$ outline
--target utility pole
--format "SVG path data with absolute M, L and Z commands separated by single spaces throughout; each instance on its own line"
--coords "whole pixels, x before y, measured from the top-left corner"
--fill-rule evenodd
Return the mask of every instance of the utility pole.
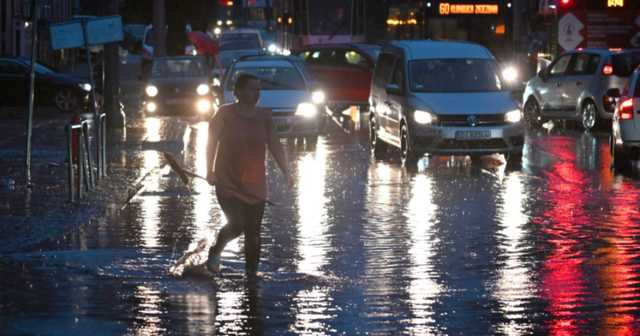
M 31 0 L 31 24 L 32 32 L 31 55 L 30 77 L 29 80 L 30 84 L 29 89 L 28 103 L 27 120 L 26 159 L 26 186 L 30 188 L 32 186 L 31 179 L 31 158 L 32 136 L 32 128 L 34 108 L 35 92 L 35 68 L 37 55 L 38 29 L 38 15 L 37 0 Z
M 153 56 L 166 56 L 166 13 L 165 0 L 153 0 L 153 14 L 154 54 Z
M 119 63 L 118 43 L 109 43 L 104 46 L 104 88 L 103 86 L 104 109 L 110 126 L 115 127 L 123 127 L 125 124 L 125 118 L 124 111 L 121 110 L 119 93 L 120 93 Z M 119 1 L 115 0 L 109 0 L 102 6 L 106 15 L 119 15 Z

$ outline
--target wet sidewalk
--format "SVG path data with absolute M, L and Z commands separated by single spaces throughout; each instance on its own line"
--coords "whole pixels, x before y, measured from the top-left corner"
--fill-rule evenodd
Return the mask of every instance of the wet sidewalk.
M 0 140 L 0 254 L 31 250 L 44 241 L 61 238 L 65 233 L 91 223 L 94 219 L 113 213 L 138 191 L 141 171 L 134 160 L 127 160 L 137 156 L 137 151 L 141 149 L 140 140 L 135 129 L 139 119 L 133 111 L 128 118 L 126 129 L 110 130 L 108 137 L 108 176 L 99 182 L 95 190 L 85 193 L 85 198 L 74 203 L 69 202 L 68 183 L 66 137 L 65 127 L 72 115 L 52 113 L 35 119 L 33 128 L 32 149 L 32 188 L 26 188 L 26 167 L 25 158 L 26 138 L 25 121 L 20 118 L 5 118 L 0 125 L 0 132 L 3 136 Z M 95 164 L 95 155 L 94 132 L 90 130 L 92 156 Z M 90 113 L 82 116 L 91 120 Z

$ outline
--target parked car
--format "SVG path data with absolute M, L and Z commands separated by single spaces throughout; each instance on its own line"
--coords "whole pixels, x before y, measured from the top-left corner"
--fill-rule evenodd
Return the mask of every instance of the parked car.
M 640 153 L 640 68 L 636 68 L 630 77 L 628 83 L 622 91 L 615 89 L 609 90 L 608 95 L 617 101 L 613 118 L 612 127 L 612 132 L 610 144 L 613 168 L 621 170 L 627 168 L 631 160 L 638 160 Z
M 295 52 L 306 64 L 316 81 L 320 83 L 325 91 L 327 98 L 327 103 L 332 112 L 337 114 L 352 105 L 357 105 L 366 109 L 368 102 L 372 75 L 376 59 L 381 46 L 370 44 L 323 44 L 321 45 L 309 45 Z
M 615 88 L 621 90 L 626 83 L 630 74 L 640 62 L 640 49 L 609 50 L 605 49 L 581 49 L 564 53 L 557 58 L 546 68 L 540 71 L 537 76 L 527 82 L 523 96 L 525 118 L 530 126 L 537 127 L 547 120 L 561 119 L 578 121 L 584 129 L 589 130 L 600 124 L 604 124 L 612 119 L 615 105 L 608 98 L 606 94 L 609 89 Z
M 89 97 L 91 86 L 86 80 L 57 72 L 41 64 L 36 62 L 35 93 L 35 104 L 41 106 L 52 105 L 62 112 L 73 112 L 88 107 Z M 0 106 L 9 107 L 23 107 L 28 105 L 29 78 L 31 63 L 30 59 L 21 57 L 0 57 Z
M 237 76 L 242 73 L 249 73 L 261 79 L 261 89 L 258 107 L 268 109 L 272 112 L 274 126 L 280 137 L 293 138 L 304 138 L 308 143 L 315 143 L 322 126 L 324 114 L 323 93 L 315 89 L 309 73 L 304 68 L 304 64 L 298 59 L 293 57 L 267 55 L 243 57 L 231 65 L 222 82 L 222 102 L 231 103 L 235 101 L 233 90 Z
M 153 59 L 149 80 L 145 88 L 145 98 L 143 104 L 146 114 L 171 113 L 180 113 L 200 116 L 207 119 L 213 111 L 214 98 L 211 86 L 210 68 L 205 58 L 198 56 L 178 56 L 176 57 L 162 57 Z
M 488 49 L 474 43 L 418 40 L 414 41 L 393 41 L 383 47 L 375 68 L 370 97 L 370 144 L 373 155 L 377 158 L 382 157 L 389 146 L 400 148 L 402 163 L 408 165 L 413 164 L 425 153 L 440 155 L 470 155 L 474 157 L 486 154 L 500 153 L 505 154 L 508 164 L 520 162 L 524 140 L 524 126 L 521 120 L 522 113 L 517 103 L 503 85 L 498 64 Z

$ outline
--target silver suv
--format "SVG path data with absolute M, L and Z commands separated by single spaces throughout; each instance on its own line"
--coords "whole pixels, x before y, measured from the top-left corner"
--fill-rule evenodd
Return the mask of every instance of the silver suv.
M 498 65 L 494 57 L 486 48 L 471 42 L 419 41 L 394 41 L 383 47 L 375 67 L 370 94 L 370 144 L 374 156 L 381 157 L 389 146 L 399 147 L 403 164 L 414 163 L 425 153 L 440 155 L 466 155 L 477 156 L 486 154 L 501 153 L 506 154 L 508 163 L 518 163 L 521 159 L 524 140 L 524 126 L 521 121 L 522 113 L 517 103 L 503 86 Z
M 574 120 L 579 121 L 582 127 L 587 130 L 612 119 L 615 103 L 607 94 L 608 90 L 613 88 L 622 89 L 626 83 L 630 74 L 640 62 L 640 50 L 636 49 L 610 50 L 606 49 L 582 49 L 562 54 L 527 83 L 523 96 L 525 118 L 528 124 L 533 127 L 538 127 L 547 120 L 555 119 Z

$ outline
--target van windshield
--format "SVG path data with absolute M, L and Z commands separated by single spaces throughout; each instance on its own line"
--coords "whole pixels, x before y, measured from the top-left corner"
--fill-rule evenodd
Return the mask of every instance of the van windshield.
M 409 62 L 409 78 L 411 90 L 417 92 L 477 92 L 498 91 L 502 90 L 502 85 L 497 65 L 495 61 L 486 59 L 424 59 Z

